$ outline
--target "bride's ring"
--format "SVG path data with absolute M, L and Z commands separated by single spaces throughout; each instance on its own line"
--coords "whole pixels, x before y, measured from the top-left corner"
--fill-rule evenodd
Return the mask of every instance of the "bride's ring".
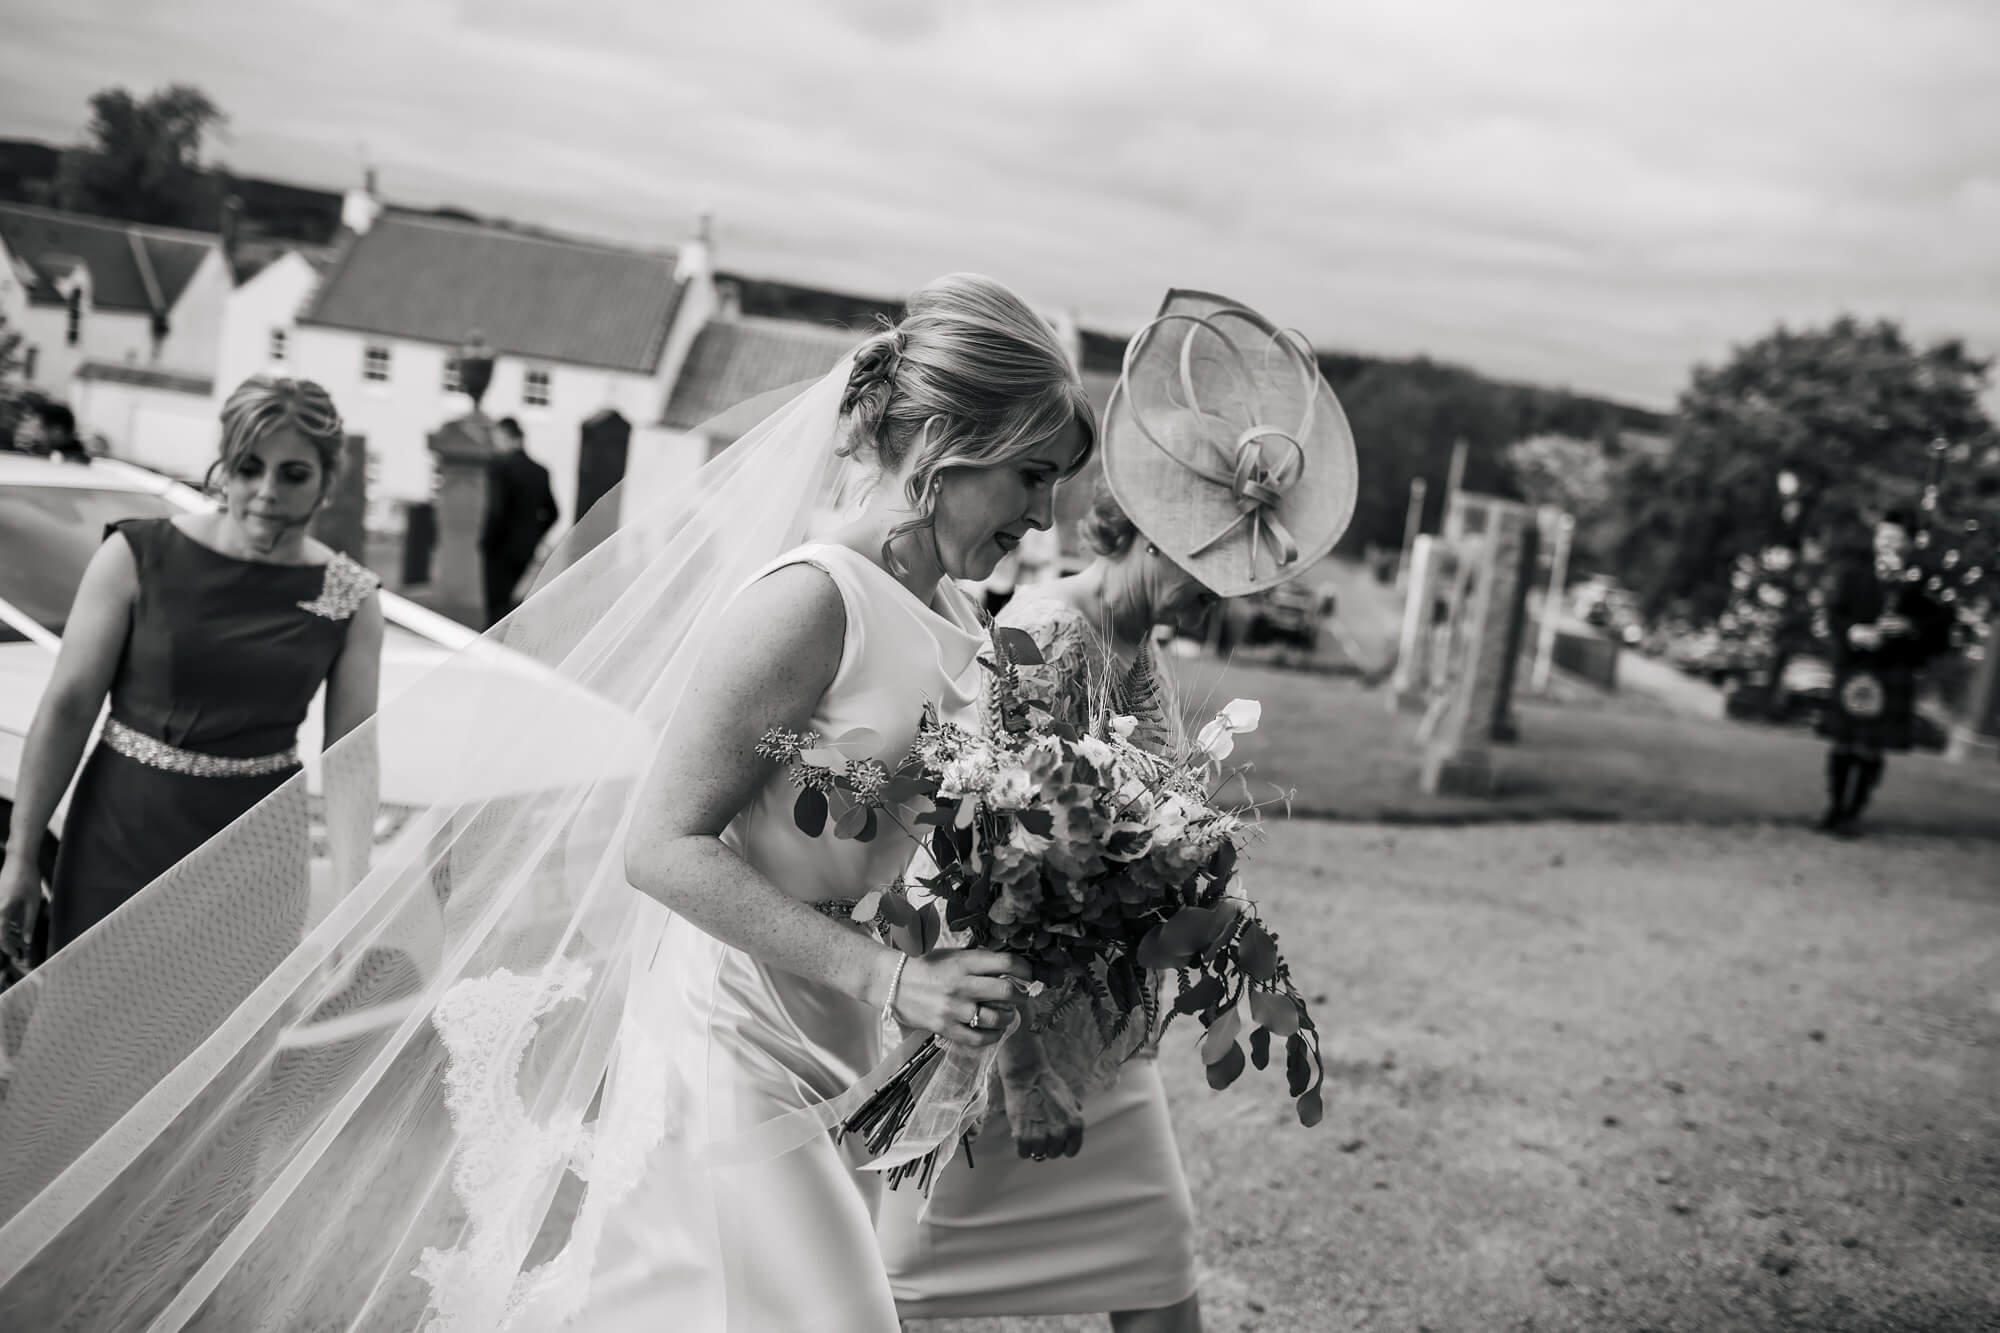
M 967 1025 L 974 1030 L 979 1030 L 983 1028 L 983 1006 L 976 1003 Z

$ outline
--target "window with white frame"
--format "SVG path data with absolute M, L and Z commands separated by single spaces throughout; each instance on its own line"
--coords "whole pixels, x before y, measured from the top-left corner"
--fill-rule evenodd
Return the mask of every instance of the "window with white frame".
M 455 356 L 447 356 L 444 365 L 442 381 L 442 391 L 446 393 L 457 393 L 462 391 L 462 385 L 459 364 Z
M 551 376 L 548 370 L 528 369 L 524 375 L 522 400 L 524 405 L 538 407 L 550 405 Z
M 270 331 L 269 342 L 269 359 L 275 362 L 281 362 L 287 360 L 288 346 L 288 338 L 287 331 L 282 328 L 274 328 Z
M 364 347 L 363 376 L 365 381 L 385 383 L 390 379 L 391 361 L 391 350 L 385 345 L 368 345 Z

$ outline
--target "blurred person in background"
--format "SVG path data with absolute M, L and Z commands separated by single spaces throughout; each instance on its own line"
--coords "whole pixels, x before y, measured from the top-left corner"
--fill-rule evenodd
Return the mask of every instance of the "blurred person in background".
M 1832 695 L 1818 725 L 1830 743 L 1827 765 L 1828 804 L 1817 826 L 1821 831 L 1844 834 L 1858 833 L 1858 822 L 1886 769 L 1885 753 L 1911 748 L 1918 671 L 1950 647 L 1951 615 L 1924 587 L 1921 573 L 1908 560 L 1916 525 L 1908 509 L 1890 509 L 1875 524 L 1869 549 L 1852 549 L 1838 568 L 1828 605 L 1834 676 Z

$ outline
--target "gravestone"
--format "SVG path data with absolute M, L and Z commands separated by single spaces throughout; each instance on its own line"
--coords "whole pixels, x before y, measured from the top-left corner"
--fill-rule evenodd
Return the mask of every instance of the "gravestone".
M 1494 745 L 1512 737 L 1511 696 L 1524 616 L 1530 520 L 1527 507 L 1513 501 L 1461 492 L 1453 497 L 1445 528 L 1462 561 L 1460 589 L 1447 661 L 1448 685 L 1423 731 L 1425 752 L 1420 781 L 1425 791 L 1437 794 L 1489 795 L 1495 787 Z
M 1399 711 L 1421 713 L 1429 705 L 1436 668 L 1436 649 L 1443 595 L 1449 586 L 1450 551 L 1436 536 L 1415 536 L 1404 569 L 1406 599 L 1390 698 L 1392 707 Z

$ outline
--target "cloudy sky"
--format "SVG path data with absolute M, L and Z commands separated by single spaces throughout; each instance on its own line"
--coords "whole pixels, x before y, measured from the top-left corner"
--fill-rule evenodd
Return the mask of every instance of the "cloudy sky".
M 1338 0 L 471 0 L 258 0 L 9 0 L 0 64 L 0 134 L 75 141 L 95 88 L 196 82 L 232 117 L 217 154 L 240 172 L 346 186 L 371 162 L 392 201 L 457 205 L 617 239 L 670 246 L 711 211 L 723 266 L 855 290 L 896 294 L 950 269 L 981 269 L 1101 327 L 1130 328 L 1174 284 L 1231 294 L 1330 348 L 1451 358 L 1488 372 L 1667 406 L 1696 362 L 1771 328 L 1847 311 L 1900 318 L 1918 338 L 1961 336 L 1987 356 L 2000 351 L 2000 5 L 1990 0 Z

